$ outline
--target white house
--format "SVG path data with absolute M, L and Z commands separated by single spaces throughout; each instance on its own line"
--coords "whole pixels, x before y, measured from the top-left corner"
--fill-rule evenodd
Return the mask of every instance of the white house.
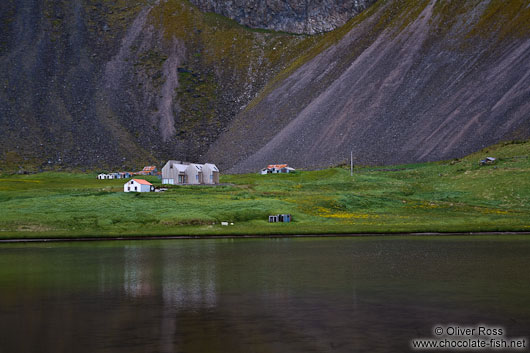
M 150 192 L 155 190 L 154 186 L 149 182 L 145 180 L 141 179 L 131 179 L 131 180 L 124 184 L 124 192 Z
M 189 184 L 193 185 L 204 184 L 219 184 L 219 170 L 214 164 L 208 163 L 204 164 L 188 163 L 172 160 L 171 160 L 166 163 L 162 169 L 162 184 Z
M 114 179 L 114 176 L 112 174 L 108 174 L 102 173 L 97 176 L 97 179 Z

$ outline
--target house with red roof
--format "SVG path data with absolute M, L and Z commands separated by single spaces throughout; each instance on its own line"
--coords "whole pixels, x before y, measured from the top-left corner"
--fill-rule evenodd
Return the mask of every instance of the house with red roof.
M 155 187 L 149 182 L 143 179 L 131 179 L 131 180 L 125 183 L 124 186 L 124 192 L 151 192 L 155 190 Z
M 288 173 L 296 171 L 294 170 L 296 169 L 290 167 L 286 164 L 270 164 L 265 168 L 260 171 L 260 174 L 269 174 L 284 173 Z
M 156 166 L 145 166 L 141 171 L 134 173 L 137 175 L 156 175 L 158 171 Z

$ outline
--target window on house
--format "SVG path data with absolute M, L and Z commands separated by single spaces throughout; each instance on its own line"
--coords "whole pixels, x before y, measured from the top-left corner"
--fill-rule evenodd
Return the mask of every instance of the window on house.
M 135 188 L 135 191 L 137 191 L 137 187 L 135 186 L 134 190 Z
M 130 189 L 130 185 L 128 188 L 128 191 L 130 191 L 131 187 Z

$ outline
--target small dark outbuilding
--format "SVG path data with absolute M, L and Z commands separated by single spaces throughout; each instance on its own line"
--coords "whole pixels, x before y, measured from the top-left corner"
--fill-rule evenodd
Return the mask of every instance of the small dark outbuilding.
M 269 223 L 284 222 L 291 222 L 292 218 L 290 214 L 280 214 L 276 215 L 273 215 L 269 216 Z
M 480 165 L 484 165 L 495 164 L 496 162 L 496 158 L 492 157 L 486 157 L 486 158 L 480 161 L 479 164 Z

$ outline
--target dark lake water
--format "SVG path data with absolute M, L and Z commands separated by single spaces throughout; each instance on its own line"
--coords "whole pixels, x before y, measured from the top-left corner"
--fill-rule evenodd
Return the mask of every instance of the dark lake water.
M 508 337 L 530 336 L 530 238 L 523 236 L 454 237 L 391 237 L 179 240 L 11 244 L 0 244 L 0 352 L 308 352 L 408 352 L 411 338 L 431 337 L 434 325 L 454 323 L 463 326 L 482 324 L 504 327 Z

